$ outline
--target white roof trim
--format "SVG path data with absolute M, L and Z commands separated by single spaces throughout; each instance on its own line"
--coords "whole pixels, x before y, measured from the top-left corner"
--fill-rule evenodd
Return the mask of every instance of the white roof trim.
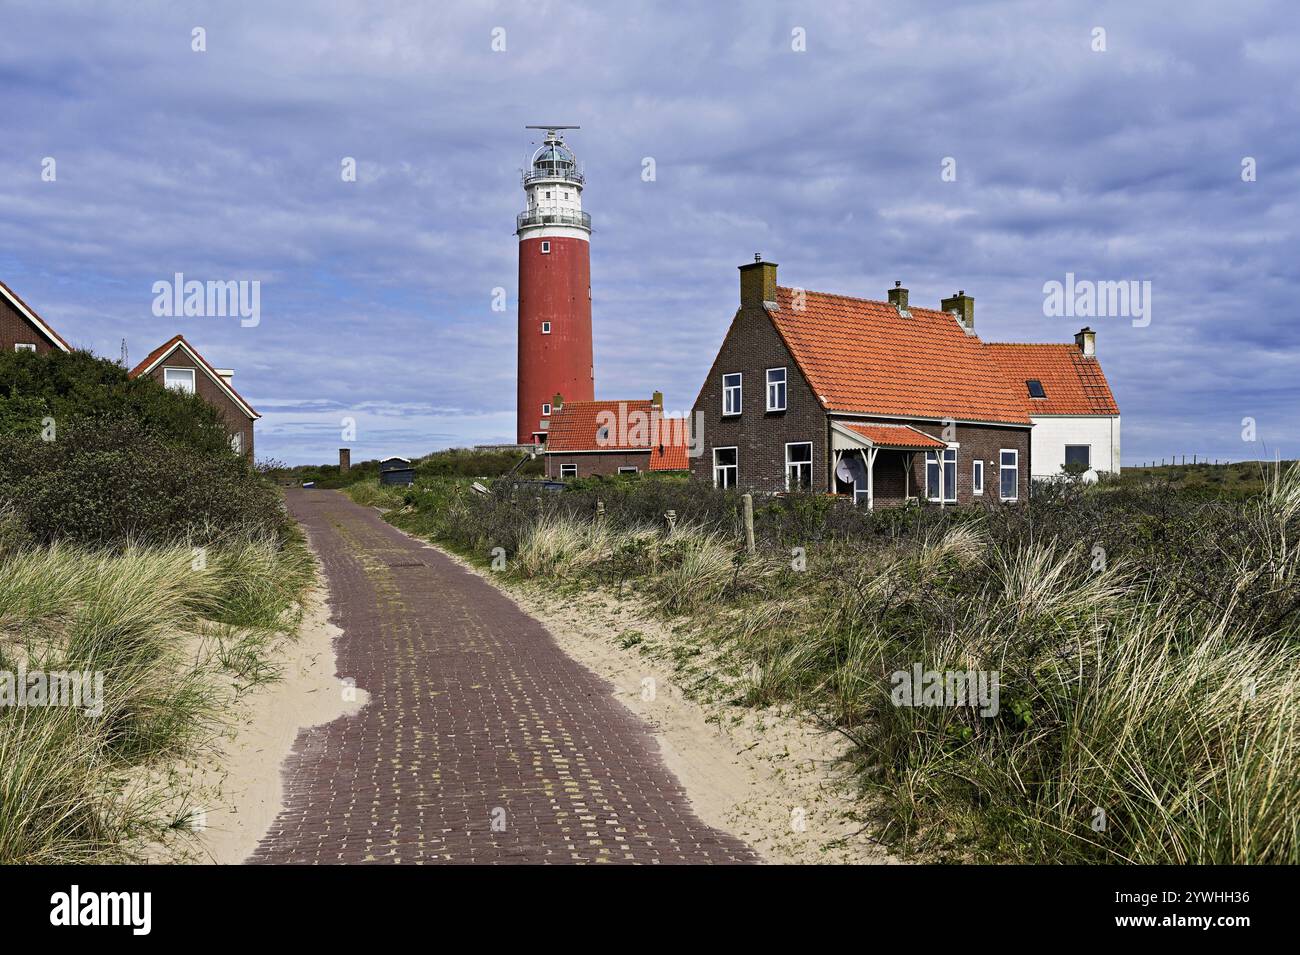
M 214 374 L 208 363 L 191 348 L 183 338 L 170 349 L 161 355 L 147 366 L 140 370 L 141 375 L 148 374 L 160 365 L 178 349 L 182 349 L 193 360 L 196 367 L 204 371 L 205 375 L 219 386 L 224 393 L 251 419 L 257 420 L 262 416 L 246 403 L 230 386 L 229 382 L 219 374 Z
M 36 315 L 26 307 L 6 285 L 0 282 L 0 293 L 3 293 L 5 298 L 19 313 L 30 321 L 42 335 L 44 335 L 53 346 L 66 353 L 70 352 L 70 348 Z

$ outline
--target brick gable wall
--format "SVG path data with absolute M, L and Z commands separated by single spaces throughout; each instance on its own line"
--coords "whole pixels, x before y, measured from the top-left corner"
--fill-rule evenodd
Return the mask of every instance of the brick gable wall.
M 254 450 L 254 422 L 207 374 L 204 369 L 195 364 L 179 345 L 148 374 L 160 383 L 164 383 L 164 368 L 195 368 L 196 390 L 200 397 L 218 409 L 232 435 L 237 432 L 243 433 L 243 452 L 252 458 Z
M 57 350 L 42 333 L 41 333 L 4 298 L 0 295 L 0 350 L 13 351 L 18 343 L 34 343 L 39 354 Z
M 713 448 L 735 446 L 738 450 L 738 478 L 740 487 L 764 491 L 785 491 L 785 443 L 807 441 L 813 444 L 813 491 L 828 492 L 828 420 L 813 391 L 784 344 L 766 311 L 760 306 L 742 307 L 735 317 L 692 410 L 703 415 L 703 453 L 689 462 L 693 477 L 713 482 Z M 766 412 L 766 369 L 776 367 L 787 368 L 787 411 Z M 723 417 L 723 374 L 742 372 L 742 414 L 737 417 Z

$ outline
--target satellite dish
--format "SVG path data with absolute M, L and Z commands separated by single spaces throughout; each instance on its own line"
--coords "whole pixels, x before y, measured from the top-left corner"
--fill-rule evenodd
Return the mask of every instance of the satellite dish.
M 839 480 L 845 483 L 855 483 L 857 475 L 852 463 L 852 459 L 846 457 L 841 459 L 836 468 L 836 475 Z

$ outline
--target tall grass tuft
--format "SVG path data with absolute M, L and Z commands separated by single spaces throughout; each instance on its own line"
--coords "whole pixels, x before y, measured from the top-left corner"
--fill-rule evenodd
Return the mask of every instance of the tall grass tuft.
M 236 678 L 262 673 L 256 653 L 269 654 L 269 634 L 296 630 L 295 606 L 314 573 L 302 540 L 249 539 L 225 549 L 215 548 L 198 560 L 193 546 L 125 547 L 111 553 L 57 544 L 0 551 L 0 674 L 16 679 L 17 671 L 84 673 L 103 679 L 99 706 L 0 705 L 0 863 L 115 862 L 135 859 L 146 844 L 166 838 L 172 829 L 163 788 L 139 784 L 142 775 L 206 744 L 219 727 L 227 697 L 218 693 L 214 668 L 237 662 Z M 214 624 L 218 620 L 227 638 L 252 640 L 241 654 L 196 655 L 193 634 Z

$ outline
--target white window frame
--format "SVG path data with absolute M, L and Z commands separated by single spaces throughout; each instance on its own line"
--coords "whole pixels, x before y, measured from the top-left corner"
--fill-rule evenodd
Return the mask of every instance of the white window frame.
M 724 373 L 722 377 L 723 417 L 733 417 L 741 415 L 743 408 L 743 373 L 735 372 L 733 373 Z M 729 400 L 730 394 L 734 391 L 735 397 L 734 410 L 729 410 L 732 406 Z M 737 382 L 733 385 L 727 384 L 728 378 L 735 378 Z
M 737 446 L 723 446 L 713 448 L 713 482 L 715 487 L 736 487 L 738 483 L 738 469 L 739 459 Z M 718 465 L 718 452 L 727 450 L 735 452 L 735 464 L 727 465 Z M 719 471 L 734 470 L 733 480 L 731 484 L 719 483 Z
M 619 466 L 617 470 L 617 474 L 635 474 L 639 473 L 639 468 L 634 465 L 629 466 Z
M 33 343 L 15 343 L 14 350 L 17 351 L 29 351 L 33 352 L 37 351 L 37 346 Z
M 1065 444 L 1063 448 L 1063 463 L 1068 464 L 1068 452 L 1070 448 L 1077 448 L 1081 447 L 1087 449 L 1088 455 L 1088 459 L 1086 464 L 1086 468 L 1092 468 L 1091 459 L 1091 444 Z
M 981 459 L 975 459 L 972 464 L 972 496 L 982 496 L 984 489 L 984 461 Z
M 230 446 L 232 451 L 238 454 L 243 452 L 243 431 L 236 431 L 231 434 L 230 439 Z
M 551 254 L 551 243 L 547 240 L 542 240 L 540 250 L 541 254 Z
M 766 383 L 766 412 L 783 412 L 787 410 L 788 396 L 788 371 L 786 367 L 776 367 L 766 369 L 765 379 Z M 780 372 L 780 381 L 773 381 L 773 372 Z M 779 389 L 780 400 L 779 405 L 774 399 L 774 393 Z
M 1000 501 L 1014 501 L 1018 500 L 1019 471 L 1018 466 L 1018 449 L 1004 449 L 999 449 L 998 463 L 999 467 L 999 486 L 998 490 Z M 1011 470 L 1015 473 L 1014 491 L 1010 497 L 1003 495 L 1002 475 L 1007 470 Z M 1002 455 L 1010 453 L 1014 456 L 1014 463 L 1010 465 L 1004 464 Z
M 792 467 L 796 474 L 805 467 L 807 468 L 807 487 L 810 491 L 812 487 L 812 462 L 813 450 L 811 441 L 801 441 L 797 442 L 786 442 L 785 447 L 785 485 L 787 493 L 792 490 L 791 481 Z M 808 450 L 808 461 L 791 461 L 790 449 L 795 446 L 806 446 Z
M 542 407 L 542 416 L 549 416 L 551 413 L 551 404 L 543 402 Z
M 163 372 L 163 382 L 165 387 L 191 394 L 196 394 L 197 382 L 196 369 L 183 367 L 164 367 Z M 187 374 L 189 377 L 189 387 L 179 387 L 168 381 L 169 373 Z
M 560 479 L 577 477 L 577 463 L 560 463 Z
M 552 323 L 549 321 L 543 321 L 541 324 L 541 332 L 543 335 L 547 335 L 551 334 L 552 328 Z
M 942 488 L 944 495 L 942 502 L 938 496 L 931 496 L 929 482 L 929 467 L 932 457 L 937 464 L 939 462 L 938 451 L 930 450 L 926 452 L 925 465 L 925 495 L 927 500 L 937 503 L 955 503 L 957 498 L 958 447 L 949 447 L 942 450 L 943 458 L 941 465 L 945 470 L 945 478 L 948 462 L 948 455 L 952 455 L 952 470 L 953 480 L 950 485 L 945 479 Z

